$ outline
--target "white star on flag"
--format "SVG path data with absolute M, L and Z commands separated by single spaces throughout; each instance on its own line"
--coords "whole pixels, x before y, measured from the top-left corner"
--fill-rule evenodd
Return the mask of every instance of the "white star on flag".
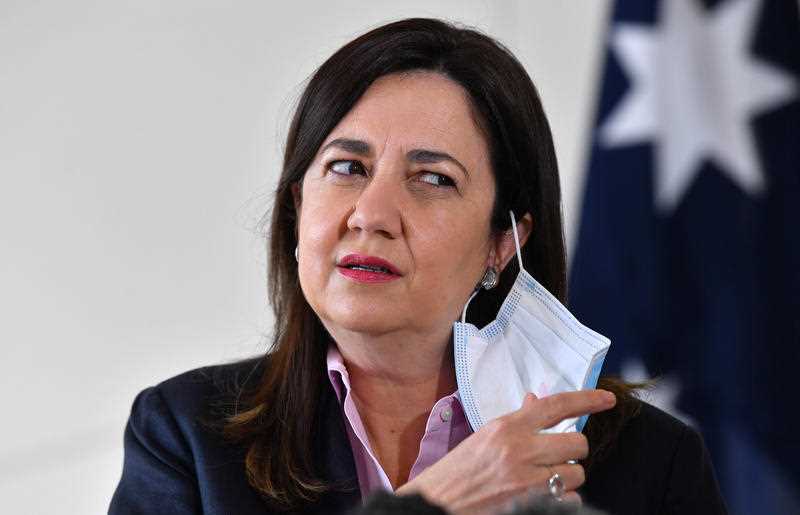
M 712 159 L 721 171 L 749 195 L 756 196 L 765 189 L 766 182 L 749 122 L 755 116 L 787 102 L 797 94 L 797 84 L 790 76 L 765 61 L 756 59 L 749 50 L 760 5 L 760 0 L 729 0 L 705 15 L 696 0 L 668 0 L 661 3 L 661 18 L 658 26 L 618 23 L 612 35 L 612 47 L 631 80 L 631 86 L 600 129 L 600 142 L 608 148 L 650 141 L 655 142 L 655 205 L 661 213 L 674 210 L 690 186 L 704 159 Z

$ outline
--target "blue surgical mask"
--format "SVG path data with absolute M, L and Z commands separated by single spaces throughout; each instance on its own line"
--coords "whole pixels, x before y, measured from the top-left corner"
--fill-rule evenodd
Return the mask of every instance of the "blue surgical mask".
M 466 322 L 467 305 L 477 292 L 473 293 L 464 309 L 461 322 L 454 323 L 454 355 L 459 394 L 471 427 L 476 431 L 490 421 L 520 408 L 526 394 L 531 391 L 539 398 L 557 393 L 595 388 L 611 340 L 583 325 L 548 291 L 523 268 L 515 218 L 512 211 L 511 216 L 519 270 L 515 283 L 503 303 L 496 319 L 480 330 Z M 581 431 L 588 416 L 565 420 L 543 432 Z

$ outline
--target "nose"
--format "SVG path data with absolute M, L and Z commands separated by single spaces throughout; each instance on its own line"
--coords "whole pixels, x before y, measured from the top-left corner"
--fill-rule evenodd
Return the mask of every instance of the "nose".
M 396 180 L 387 174 L 382 176 L 378 174 L 372 178 L 360 194 L 347 223 L 348 229 L 354 231 L 363 231 L 367 233 L 374 233 L 390 239 L 395 239 L 401 234 L 402 226 L 398 202 L 401 192 Z

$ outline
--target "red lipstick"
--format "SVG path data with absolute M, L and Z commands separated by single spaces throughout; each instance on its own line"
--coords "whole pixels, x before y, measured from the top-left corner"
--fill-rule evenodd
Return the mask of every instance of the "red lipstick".
M 397 279 L 403 275 L 398 270 L 393 264 L 386 260 L 377 257 L 357 254 L 349 254 L 340 259 L 337 265 L 338 271 L 343 275 L 356 281 L 366 283 L 387 282 Z

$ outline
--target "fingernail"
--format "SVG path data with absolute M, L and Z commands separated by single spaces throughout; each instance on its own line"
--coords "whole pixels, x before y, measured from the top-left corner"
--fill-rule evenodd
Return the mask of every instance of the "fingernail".
M 616 396 L 611 392 L 603 390 L 603 399 L 606 404 L 614 404 L 616 401 Z

